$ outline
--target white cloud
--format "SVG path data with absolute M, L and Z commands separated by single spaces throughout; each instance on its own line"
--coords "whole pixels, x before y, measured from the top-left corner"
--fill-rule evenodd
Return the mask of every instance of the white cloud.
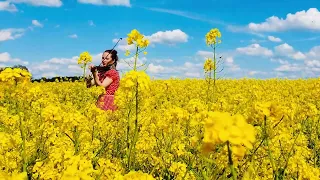
M 269 40 L 273 42 L 280 42 L 283 41 L 279 38 L 272 36 L 268 36 L 268 40 Z
M 46 75 L 46 77 L 63 76 L 82 76 L 83 74 L 83 68 L 82 70 L 79 64 L 77 64 L 77 63 L 79 56 L 74 56 L 70 58 L 59 58 L 55 57 L 47 60 L 45 60 L 41 63 L 35 63 L 31 65 L 30 66 L 30 71 L 36 79 L 37 78 Z M 99 54 L 91 54 L 92 58 L 92 62 L 90 64 L 96 65 L 100 65 L 102 53 L 97 53 Z M 88 76 L 89 72 L 89 71 L 88 67 L 87 65 L 86 73 Z
M 54 77 L 58 77 L 59 75 L 57 73 L 53 72 L 45 72 L 41 74 L 41 77 L 50 78 Z
M 286 43 L 279 45 L 274 48 L 276 50 L 274 51 L 281 55 L 291 54 L 294 53 L 294 48 L 288 44 Z
M 190 62 L 186 61 L 188 62 L 184 62 L 184 64 L 178 65 L 164 66 L 163 64 L 159 64 L 149 63 L 147 71 L 151 77 L 160 78 L 178 77 L 182 78 L 189 77 L 200 77 L 204 74 L 202 68 L 202 63 L 197 63 L 197 64 Z
M 286 18 L 280 18 L 276 16 L 272 16 L 266 19 L 266 21 L 261 23 L 249 23 L 248 27 L 250 30 L 257 31 L 273 32 L 290 30 L 293 29 L 299 29 L 316 30 L 320 30 L 320 21 L 317 19 L 320 19 L 320 12 L 315 8 L 311 8 L 306 11 L 305 10 L 301 11 L 299 11 L 294 14 L 291 13 L 287 14 Z
M 61 4 L 63 4 L 61 0 L 8 0 L 8 1 L 16 4 L 20 3 L 24 3 L 29 4 L 35 6 L 40 6 L 55 7 L 59 7 L 63 5 Z
M 188 77 L 199 78 L 201 77 L 201 73 L 199 72 L 186 72 L 184 75 Z
M 5 52 L 3 53 L 1 53 L 0 56 L 0 62 L 8 62 L 11 58 L 9 53 Z
M 77 76 L 82 75 L 83 71 L 77 63 L 78 56 L 75 56 L 71 58 L 57 58 L 55 57 L 48 60 L 46 60 L 41 63 L 35 63 L 31 65 L 29 69 L 32 74 L 34 78 L 46 77 L 48 78 L 58 76 Z M 75 67 L 78 66 L 79 68 Z
M 214 56 L 213 52 L 207 51 L 200 51 L 202 50 L 196 52 L 198 53 L 195 53 L 199 56 L 203 57 L 204 59 L 208 58 L 212 58 Z
M 273 54 L 273 52 L 267 48 L 263 47 L 258 44 L 252 44 L 246 47 L 241 47 L 236 49 L 237 52 L 248 55 L 253 56 L 272 56 Z
M 318 60 L 309 60 L 304 63 L 308 66 L 306 67 L 313 67 L 320 68 L 320 59 Z
M 299 52 L 295 52 L 292 56 L 292 58 L 298 60 L 302 60 L 306 58 L 306 57 L 302 52 L 298 51 Z
M 250 76 L 259 75 L 266 75 L 269 73 L 261 71 L 257 71 L 253 70 L 254 71 L 248 71 L 248 73 L 246 73 Z
M 78 38 L 77 34 L 71 34 L 73 35 L 69 35 L 68 37 L 72 38 L 76 39 L 74 38 Z
M 234 71 L 239 71 L 241 69 L 238 65 L 234 64 L 234 60 L 233 57 L 227 57 L 224 62 L 227 68 L 227 70 Z
M 229 31 L 234 32 L 241 32 L 250 34 L 263 38 L 265 37 L 265 35 L 257 32 L 255 32 L 251 30 L 248 27 L 244 26 L 246 27 L 232 25 L 228 25 L 227 28 Z
M 293 47 L 286 43 L 279 45 L 274 48 L 277 55 L 284 56 L 297 60 L 302 60 L 306 58 L 306 57 L 303 53 L 299 51 L 295 51 Z
M 159 31 L 155 33 L 150 36 L 146 36 L 146 38 L 148 38 L 150 42 L 150 44 L 153 43 L 164 44 L 168 44 L 172 45 L 178 43 L 183 43 L 188 42 L 188 35 L 184 32 L 179 29 L 177 29 L 170 31 L 171 30 L 163 31 Z
M 152 63 L 148 65 L 148 71 L 152 73 L 158 73 L 164 71 L 165 68 L 163 66 L 159 65 L 155 65 Z
M 182 63 L 184 64 L 167 65 L 163 62 L 171 62 L 171 59 L 156 59 L 153 61 L 149 61 L 145 56 L 140 56 L 138 59 L 137 65 L 139 69 L 143 69 L 147 68 L 147 72 L 151 77 L 158 78 L 162 78 L 177 77 L 182 78 L 191 77 L 200 78 L 204 76 L 203 67 L 203 62 L 199 63 L 194 63 L 189 61 Z M 69 58 L 60 58 L 56 57 L 49 59 L 45 60 L 41 63 L 32 63 L 28 68 L 32 74 L 34 78 L 46 77 L 49 78 L 57 76 L 82 76 L 83 72 L 83 69 L 81 69 L 79 64 L 77 64 L 78 56 L 74 56 Z M 134 57 L 129 57 L 131 58 L 119 59 L 117 68 L 121 74 L 128 71 L 128 70 L 132 69 L 134 62 Z M 227 67 L 235 70 L 240 68 L 235 65 L 232 57 L 228 57 L 225 62 Z M 97 54 L 92 54 L 93 62 L 89 64 L 99 65 L 101 61 L 102 52 Z M 2 63 L 6 64 L 9 59 L 13 59 L 7 53 L 0 55 L 1 59 L 0 64 Z M 87 68 L 86 75 L 91 74 Z M 159 64 L 155 62 L 158 60 Z M 142 67 L 140 66 L 145 65 Z
M 320 46 L 316 46 L 312 48 L 311 49 L 307 54 L 308 56 L 313 58 L 318 57 L 320 60 Z
M 23 61 L 17 58 L 12 58 L 10 54 L 7 52 L 3 52 L 5 53 L 0 53 L 0 63 L 4 63 L 10 65 L 8 64 L 12 65 L 19 64 L 26 65 L 30 64 L 26 61 Z
M 306 59 L 305 57 L 304 63 L 307 67 L 312 69 L 312 68 L 320 68 L 320 46 L 316 46 L 312 48 L 311 48 L 309 52 L 305 53 Z M 319 72 L 318 69 L 314 69 L 312 70 L 314 70 L 318 72 Z
M 230 53 L 226 53 L 216 54 L 217 66 L 217 71 L 224 71 L 233 72 L 241 70 L 241 69 L 238 65 L 234 63 L 234 56 L 237 55 L 232 52 L 228 52 Z M 214 52 L 198 50 L 200 51 L 197 51 L 195 59 L 197 61 L 199 60 L 198 57 L 200 57 L 200 60 L 203 64 L 204 62 L 204 60 L 208 58 L 212 58 L 213 60 L 214 54 L 212 53 Z
M 78 59 L 78 56 L 75 56 L 71 58 L 52 58 L 48 60 L 45 60 L 44 63 L 57 64 L 61 65 L 72 64 L 76 64 Z
M 281 64 L 288 64 L 290 63 L 286 60 L 284 60 L 280 58 L 271 58 L 271 60 L 270 58 L 271 62 L 277 62 Z
M 91 20 L 88 21 L 89 26 L 95 26 L 94 22 Z
M 249 73 L 247 74 L 251 75 L 251 76 L 259 73 L 259 71 L 249 71 Z
M 133 69 L 134 65 L 134 57 L 127 57 L 129 58 L 125 58 L 119 59 L 119 62 L 117 64 L 117 69 L 119 69 L 121 71 L 125 71 L 131 69 Z M 148 66 L 147 62 L 147 58 L 142 56 L 139 56 L 137 60 L 137 64 L 136 64 L 138 69 L 142 69 L 146 67 L 147 66 Z
M 301 65 L 295 63 L 293 64 L 283 64 L 280 66 L 276 68 L 275 67 L 275 71 L 290 72 L 294 72 L 301 71 L 303 68 L 302 69 Z
M 77 73 L 83 72 L 83 69 L 78 65 L 68 65 L 67 67 L 69 71 L 69 72 L 79 74 Z M 89 71 L 88 68 L 87 71 Z
M 259 39 L 260 40 L 254 39 L 250 40 L 250 42 L 254 44 L 258 44 L 263 42 L 267 42 L 267 40 Z
M 31 67 L 30 70 L 31 73 L 44 72 L 50 71 L 54 71 L 61 70 L 58 65 L 54 65 L 49 63 L 41 63 L 43 64 L 39 64 Z
M 124 51 L 128 50 L 131 51 L 135 50 L 135 46 L 134 44 L 130 45 L 127 44 L 127 38 L 122 38 L 124 39 L 120 40 L 118 44 L 115 48 L 117 50 Z M 117 43 L 119 39 L 113 39 L 112 41 L 113 43 Z
M 4 29 L 0 30 L 0 42 L 3 41 L 12 40 L 16 39 L 20 37 L 24 34 L 25 30 L 24 29 L 20 29 L 11 28 L 7 29 Z
M 150 43 L 149 46 L 152 46 L 156 44 L 166 44 L 173 45 L 177 43 L 183 43 L 188 41 L 188 35 L 179 29 L 177 29 L 170 31 L 171 30 L 163 31 L 159 31 L 149 36 L 144 35 L 145 38 L 149 40 Z M 116 48 L 115 49 L 122 51 L 127 51 L 125 50 L 133 51 L 135 50 L 135 46 L 134 44 L 128 45 L 127 42 L 127 38 L 123 38 L 118 44 Z M 119 39 L 113 39 L 112 42 L 116 44 Z
M 223 65 L 224 69 L 231 73 L 236 72 L 238 73 L 231 75 L 241 77 L 240 74 L 243 76 L 261 76 L 261 78 L 266 77 L 285 77 L 289 78 L 300 77 L 315 77 L 319 75 L 320 66 L 320 46 L 316 46 L 312 48 L 307 52 L 302 52 L 297 50 L 287 43 L 284 43 L 274 47 L 274 51 L 265 47 L 262 47 L 258 44 L 252 44 L 246 47 L 242 47 L 238 48 L 233 52 L 226 53 L 222 53 L 223 61 Z M 239 56 L 240 54 L 260 56 L 266 56 L 270 58 L 271 62 L 279 63 L 279 66 L 270 71 L 265 71 L 265 72 L 257 70 L 246 69 L 235 64 L 233 58 Z M 213 57 L 213 53 L 209 51 L 198 51 L 196 55 L 200 56 L 202 61 L 207 57 Z M 299 61 L 292 61 L 293 60 L 301 60 Z
M 171 59 L 156 59 L 152 61 L 155 61 L 153 62 L 160 63 L 170 63 L 174 61 Z
M 190 19 L 206 22 L 211 24 L 215 24 L 226 25 L 226 23 L 222 21 L 217 20 L 209 19 L 201 15 L 189 12 L 176 10 L 169 9 L 157 8 L 144 8 L 151 11 L 153 11 L 158 12 L 171 14 L 183 17 Z
M 43 27 L 43 23 L 42 25 L 38 20 L 32 20 L 32 24 L 37 27 Z
M 17 12 L 18 10 L 15 5 L 8 1 L 1 1 L 0 4 L 0 11 L 6 11 L 13 12 Z
M 39 78 L 44 76 L 48 78 L 59 76 L 83 76 L 83 70 L 77 62 L 79 56 L 74 56 L 70 58 L 59 58 L 55 57 L 44 61 L 40 63 L 32 63 L 27 66 L 34 78 Z M 117 68 L 121 73 L 133 68 L 134 57 L 123 59 L 119 59 L 118 63 Z M 12 66 L 14 62 L 19 62 L 19 65 L 22 61 L 18 59 L 14 59 L 7 53 L 0 53 L 0 64 L 4 63 L 4 65 L 12 64 Z M 92 62 L 88 64 L 99 65 L 101 61 L 102 52 L 97 54 L 91 54 L 92 58 Z M 139 57 L 136 65 L 140 67 L 139 69 L 145 68 L 147 66 L 141 67 L 140 66 L 146 63 L 148 61 L 145 57 Z M 154 71 L 158 70 L 155 68 L 162 68 L 158 65 L 154 65 L 153 70 Z M 86 74 L 90 74 L 89 70 L 87 65 Z M 23 63 L 26 64 L 28 63 Z
M 290 62 L 286 60 L 278 59 L 273 59 L 274 62 L 279 62 L 280 66 L 274 69 L 275 72 L 280 72 L 284 73 L 286 77 L 296 78 L 301 77 L 318 77 L 320 70 L 320 54 L 318 50 L 320 49 L 320 46 L 316 46 L 312 48 L 307 52 L 303 53 L 299 51 L 295 51 L 294 48 L 287 44 L 282 44 L 282 46 L 278 46 L 277 49 L 277 53 L 283 53 L 283 56 L 288 57 L 286 58 L 300 59 L 304 61 L 297 61 L 293 63 Z M 302 62 L 300 63 L 295 63 L 297 62 Z
M 131 7 L 130 0 L 78 0 L 79 3 L 90 4 L 96 5 L 100 5 L 117 6 L 122 6 Z
M 202 76 L 200 75 L 204 75 L 203 68 L 202 70 L 203 64 L 201 63 L 197 63 L 197 64 L 189 62 L 186 62 L 182 65 L 184 66 L 179 66 L 173 67 L 169 69 L 171 72 L 175 72 L 176 70 L 176 76 L 184 77 L 185 76 L 190 77 L 194 77 L 198 78 Z
M 304 41 L 302 42 L 308 41 L 312 41 L 320 39 L 320 36 L 311 36 L 313 37 L 304 38 L 293 40 L 291 41 L 299 42 Z

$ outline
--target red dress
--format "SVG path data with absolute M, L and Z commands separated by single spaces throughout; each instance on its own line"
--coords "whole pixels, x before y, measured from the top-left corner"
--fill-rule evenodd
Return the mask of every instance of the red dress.
M 118 71 L 114 70 L 116 69 L 112 69 L 102 74 L 99 73 L 98 75 L 100 82 L 104 82 L 102 81 L 107 77 L 113 80 L 111 84 L 105 88 L 105 93 L 100 95 L 98 98 L 97 103 L 97 107 L 98 107 L 103 110 L 110 110 L 115 111 L 117 108 L 115 104 L 114 103 L 114 95 L 119 86 L 120 78 Z

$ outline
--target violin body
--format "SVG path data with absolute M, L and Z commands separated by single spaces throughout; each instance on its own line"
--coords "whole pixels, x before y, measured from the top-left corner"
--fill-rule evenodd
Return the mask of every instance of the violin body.
M 100 73 L 103 73 L 111 69 L 111 65 L 107 65 L 109 66 L 94 66 L 91 71 L 93 72 L 97 70 L 99 74 Z
M 102 74 L 106 72 L 111 69 L 111 66 L 113 65 L 109 65 L 107 66 L 95 66 L 91 68 L 91 72 L 94 73 L 96 70 L 98 73 L 102 73 Z M 87 88 L 88 88 L 92 87 L 95 83 L 92 76 L 90 74 L 90 76 L 85 78 L 86 82 L 86 84 Z

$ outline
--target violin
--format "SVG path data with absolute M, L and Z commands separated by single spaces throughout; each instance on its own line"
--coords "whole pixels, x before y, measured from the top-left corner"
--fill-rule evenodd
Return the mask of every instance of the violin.
M 102 65 L 92 67 L 91 72 L 98 71 L 98 73 L 104 73 L 110 70 L 112 65 L 114 64 L 111 64 L 106 66 L 100 66 Z
M 105 74 L 104 73 L 111 69 L 111 67 L 113 64 L 110 65 L 104 66 L 98 65 L 100 66 L 93 66 L 91 69 L 92 75 L 96 70 L 99 73 Z M 89 75 L 89 77 L 85 77 L 86 84 L 87 88 L 89 88 L 95 84 L 93 80 L 94 79 L 93 76 Z
M 111 67 L 113 64 L 105 66 L 102 66 L 101 64 L 98 66 L 94 66 L 91 70 L 91 72 L 93 72 L 97 70 L 99 74 L 100 73 L 103 73 L 111 69 Z M 112 53 L 113 52 L 115 47 L 116 47 L 120 40 L 122 40 L 122 38 L 119 38 L 119 39 L 112 49 L 110 53 L 111 55 Z

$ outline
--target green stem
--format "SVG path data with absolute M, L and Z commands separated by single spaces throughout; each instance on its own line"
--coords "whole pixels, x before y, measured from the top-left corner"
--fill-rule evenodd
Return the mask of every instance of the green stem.
M 207 97 L 206 101 L 208 110 L 209 112 L 209 93 L 210 89 L 211 77 L 211 71 L 209 71 L 209 78 L 207 92 Z
M 264 130 L 265 142 L 267 147 L 268 155 L 270 159 L 271 164 L 273 171 L 276 180 L 278 179 L 278 176 L 276 170 L 274 161 L 270 148 L 268 140 L 267 125 L 267 118 L 268 117 L 264 116 Z
M 26 144 L 25 140 L 26 141 L 24 132 L 23 130 L 21 117 L 19 117 L 20 132 L 22 140 L 22 151 L 21 153 L 23 161 L 23 164 L 22 168 L 23 172 L 27 172 L 27 164 L 26 155 L 25 142 Z
M 75 155 L 78 155 L 80 150 L 79 134 L 79 133 L 77 129 L 77 127 L 75 127 L 74 132 L 74 140 L 75 138 L 74 142 L 75 141 L 74 145 L 75 149 Z
M 137 44 L 136 46 L 136 51 L 135 56 L 134 67 L 134 71 L 136 71 L 137 67 L 137 61 L 138 55 L 138 51 L 139 49 Z
M 228 160 L 230 169 L 234 180 L 237 180 L 237 176 L 234 166 L 232 158 L 232 152 L 231 150 L 229 141 L 227 141 L 228 153 Z
M 315 143 L 313 148 L 314 158 L 314 168 L 318 167 L 317 166 L 317 149 L 318 135 L 318 129 L 320 118 L 317 122 L 315 130 L 315 139 L 314 143 Z
M 214 50 L 214 85 L 215 87 L 216 79 L 216 68 L 217 70 L 216 65 L 216 48 L 215 44 L 213 48 Z
M 131 135 L 130 137 L 131 130 L 130 121 L 130 117 L 132 110 L 131 103 L 133 100 L 133 99 L 131 100 L 130 98 L 130 101 L 127 106 L 128 110 L 129 109 L 127 117 L 128 119 L 127 124 L 128 122 L 127 127 L 127 154 L 128 159 L 127 162 L 127 167 L 128 173 L 131 168 L 131 163 L 130 165 L 131 159 L 132 143 L 131 138 L 130 140 Z M 132 93 L 133 95 L 133 92 Z
M 138 79 L 136 79 L 135 94 L 135 121 L 134 134 L 132 144 L 130 145 L 128 161 L 128 169 L 131 170 L 131 160 L 133 159 L 132 163 L 135 159 L 135 155 L 134 154 L 132 158 L 132 153 L 135 153 L 135 145 L 137 141 L 138 131 L 138 99 Z M 137 57 L 137 53 L 136 53 L 134 66 L 134 70 L 136 70 L 136 62 L 138 55 Z M 138 50 L 138 45 L 137 47 L 137 52 Z
M 84 67 L 83 68 L 84 70 L 83 75 L 83 79 L 85 79 L 86 69 L 86 63 L 84 63 Z

